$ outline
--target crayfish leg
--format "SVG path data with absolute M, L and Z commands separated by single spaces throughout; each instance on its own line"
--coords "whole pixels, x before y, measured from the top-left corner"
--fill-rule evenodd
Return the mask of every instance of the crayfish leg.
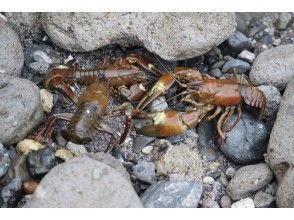
M 220 117 L 217 123 L 217 127 L 218 133 L 222 140 L 224 140 L 224 134 L 222 130 L 222 127 L 225 119 L 229 112 L 230 108 L 228 107 L 227 107 L 226 106 L 225 111 Z
M 211 120 L 218 116 L 221 112 L 222 108 L 223 107 L 218 106 L 213 114 L 206 119 Z

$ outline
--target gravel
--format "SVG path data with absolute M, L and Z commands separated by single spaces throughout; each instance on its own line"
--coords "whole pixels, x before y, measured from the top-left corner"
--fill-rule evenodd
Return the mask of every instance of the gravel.
M 155 169 L 155 164 L 152 162 L 140 161 L 137 165 L 133 166 L 133 175 L 134 175 L 140 180 L 147 183 L 151 184 L 156 182 Z

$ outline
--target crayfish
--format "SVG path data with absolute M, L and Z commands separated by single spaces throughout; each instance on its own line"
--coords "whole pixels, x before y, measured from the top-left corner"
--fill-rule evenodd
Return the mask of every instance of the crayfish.
M 46 125 L 36 137 L 40 137 L 40 134 L 51 134 L 54 121 L 59 118 L 70 121 L 67 128 L 64 132 L 64 136 L 69 140 L 76 143 L 86 143 L 90 141 L 90 134 L 96 129 L 107 132 L 112 135 L 114 140 L 107 151 L 109 151 L 116 145 L 118 145 L 124 141 L 129 131 L 132 119 L 143 119 L 150 120 L 151 124 L 144 126 L 137 131 L 146 136 L 165 137 L 177 135 L 182 133 L 194 127 L 203 119 L 211 120 L 221 114 L 217 123 L 217 128 L 220 139 L 224 139 L 224 133 L 232 130 L 240 119 L 242 113 L 241 110 L 242 101 L 250 106 L 260 108 L 262 116 L 266 103 L 266 99 L 263 93 L 250 83 L 249 79 L 243 75 L 231 74 L 227 77 L 223 79 L 216 79 L 208 75 L 200 73 L 198 70 L 186 67 L 177 67 L 170 71 L 163 73 L 152 64 L 147 58 L 137 54 L 133 54 L 123 58 L 119 59 L 111 63 L 105 62 L 96 68 L 85 70 L 80 69 L 74 62 L 70 62 L 63 66 L 56 67 L 50 70 L 47 75 L 44 82 L 45 88 L 53 91 L 57 91 L 66 96 L 77 105 L 77 110 L 73 115 L 68 113 L 52 115 Z M 116 137 L 109 127 L 102 123 L 102 118 L 109 113 L 106 112 L 110 92 L 110 88 L 116 88 L 122 96 L 132 103 L 138 102 L 135 108 L 130 112 L 126 114 L 125 129 L 120 138 Z M 160 96 L 163 96 L 176 82 L 182 91 L 176 96 L 181 96 L 181 101 L 189 103 L 192 107 L 185 112 L 178 112 L 170 109 L 159 112 L 147 112 L 143 110 L 153 101 Z M 78 99 L 70 87 L 75 82 L 89 86 Z M 150 74 L 159 78 L 148 91 L 144 86 L 149 83 Z M 236 121 L 228 128 L 227 121 L 230 116 L 236 111 L 237 109 L 238 116 Z M 213 110 L 213 114 L 207 114 Z

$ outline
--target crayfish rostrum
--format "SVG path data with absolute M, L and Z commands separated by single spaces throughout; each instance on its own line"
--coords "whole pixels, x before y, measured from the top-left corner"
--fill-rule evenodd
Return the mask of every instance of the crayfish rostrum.
M 109 150 L 123 142 L 127 135 L 130 127 L 132 119 L 140 119 L 149 120 L 149 124 L 139 129 L 138 132 L 146 136 L 165 137 L 177 135 L 196 126 L 200 121 L 205 119 L 210 120 L 220 115 L 217 124 L 218 133 L 220 138 L 224 139 L 224 133 L 232 130 L 240 119 L 242 113 L 241 106 L 243 102 L 249 106 L 261 108 L 261 116 L 265 108 L 266 100 L 264 94 L 253 85 L 245 75 L 238 75 L 234 72 L 223 79 L 216 79 L 206 74 L 202 74 L 197 70 L 186 67 L 176 67 L 171 71 L 161 72 L 144 56 L 137 54 L 132 54 L 123 58 L 110 62 L 106 61 L 102 64 L 92 69 L 80 69 L 74 62 L 70 62 L 63 66 L 56 67 L 50 70 L 45 78 L 44 84 L 47 89 L 58 92 L 67 97 L 78 106 L 74 114 L 64 113 L 52 115 L 41 130 L 37 135 L 39 138 L 41 133 L 46 136 L 51 135 L 53 123 L 57 119 L 70 120 L 67 129 L 63 132 L 65 137 L 69 140 L 76 143 L 86 143 L 91 141 L 90 134 L 96 129 L 107 132 L 112 135 L 114 140 L 108 150 Z M 111 89 L 115 89 L 126 99 L 132 104 L 137 102 L 134 109 L 126 114 L 125 129 L 120 138 L 116 137 L 113 131 L 104 124 L 102 122 L 103 117 L 112 113 L 105 111 L 108 105 L 108 101 Z M 164 95 L 176 83 L 178 84 L 180 101 L 188 103 L 192 106 L 187 111 L 181 112 L 169 109 L 161 112 L 150 112 L 146 111 L 146 107 L 157 98 Z M 70 87 L 74 82 L 89 86 L 78 99 Z M 228 119 L 237 109 L 238 116 L 237 120 L 230 126 L 226 124 Z M 129 104 L 125 104 L 116 109 L 120 111 Z M 154 83 L 149 89 L 147 86 Z M 157 78 L 156 82 L 152 79 Z

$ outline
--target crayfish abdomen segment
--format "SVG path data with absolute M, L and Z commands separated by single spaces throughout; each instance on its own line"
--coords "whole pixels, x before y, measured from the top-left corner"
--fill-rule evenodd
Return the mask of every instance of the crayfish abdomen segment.
M 106 88 L 103 84 L 97 82 L 90 85 L 84 92 L 81 96 L 77 105 L 77 109 L 70 122 L 67 129 L 64 133 L 67 139 L 75 143 L 82 144 L 88 143 L 91 139 L 90 136 L 95 130 L 101 118 L 105 114 L 108 103 L 109 97 L 108 92 Z

